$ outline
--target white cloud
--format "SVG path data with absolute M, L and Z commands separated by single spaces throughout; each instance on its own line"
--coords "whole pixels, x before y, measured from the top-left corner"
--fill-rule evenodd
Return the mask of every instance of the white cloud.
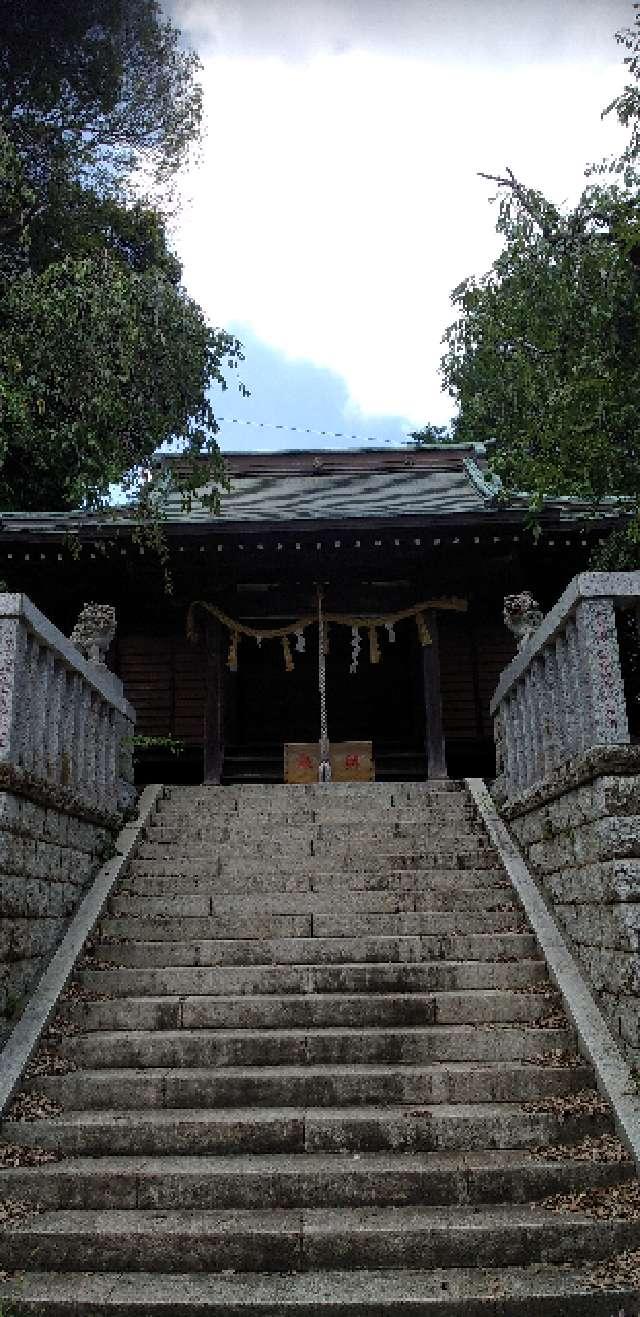
M 613 50 L 581 63 L 492 64 L 472 59 L 444 62 L 350 49 L 347 54 L 317 54 L 307 60 L 215 53 L 204 56 L 208 134 L 203 162 L 184 183 L 190 201 L 180 220 L 178 244 L 188 286 L 214 323 L 244 322 L 273 347 L 338 372 L 346 381 L 353 407 L 366 413 L 443 421 L 450 415 L 450 401 L 441 395 L 437 370 L 441 335 L 451 316 L 449 292 L 467 273 L 484 271 L 497 251 L 490 186 L 476 177 L 480 169 L 499 170 L 509 163 L 525 179 L 559 199 L 574 197 L 581 187 L 583 165 L 610 150 L 618 133 L 612 120 L 600 121 L 600 109 L 621 88 L 622 70 Z
M 167 0 L 167 7 L 178 23 L 205 54 L 228 54 L 238 57 L 275 57 L 293 61 L 309 60 L 320 54 L 337 54 L 355 50 L 401 57 L 508 65 L 545 60 L 577 62 L 598 59 L 605 48 L 614 49 L 614 31 L 633 24 L 632 0 Z

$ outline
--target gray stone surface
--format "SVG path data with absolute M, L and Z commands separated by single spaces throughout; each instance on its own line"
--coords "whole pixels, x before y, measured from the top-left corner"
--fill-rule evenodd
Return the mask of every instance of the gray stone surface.
M 640 1017 L 640 817 L 638 810 L 638 778 L 607 774 L 567 790 L 562 796 L 545 800 L 541 787 L 529 811 L 510 814 L 509 826 L 537 875 L 551 905 L 597 995 L 611 1029 L 631 1064 L 638 1062 L 638 1021 Z
M 197 1313 L 212 1317 L 285 1317 L 321 1317 L 325 1313 L 335 1317 L 419 1317 L 434 1313 L 434 1317 L 502 1317 L 582 1317 L 636 1317 L 640 1310 L 636 1290 L 627 1284 L 598 1284 L 597 1269 L 584 1262 L 576 1269 L 549 1264 L 521 1267 L 482 1269 L 476 1267 L 405 1271 L 392 1270 L 344 1271 L 280 1275 L 251 1273 L 229 1274 L 158 1273 L 82 1274 L 33 1273 L 25 1277 L 20 1290 L 21 1310 L 30 1317 L 187 1317 Z M 0 1291 L 11 1298 L 15 1287 L 5 1284 Z
M 32 988 L 61 939 L 68 922 L 102 860 L 113 845 L 113 833 L 108 829 L 40 805 L 7 791 L 0 791 L 0 1041 L 9 1034 L 12 1019 L 19 1015 Z
M 598 911 L 587 905 L 572 907 L 573 919 L 568 919 L 561 906 L 552 904 L 557 920 L 550 913 L 517 847 L 499 816 L 484 783 L 479 779 L 469 779 L 469 786 L 494 843 L 501 851 L 501 855 L 543 952 L 552 978 L 562 995 L 565 1007 L 577 1030 L 583 1052 L 593 1063 L 599 1085 L 611 1103 L 618 1126 L 640 1169 L 640 1095 L 637 1084 L 623 1054 L 633 1063 L 635 1059 L 620 1026 L 619 1008 L 613 1004 L 622 996 L 625 988 L 640 997 L 640 957 L 620 949 L 620 935 L 614 921 L 610 926 L 609 938 L 615 945 L 607 947 L 597 920 Z M 569 933 L 578 958 L 574 958 L 561 931 L 563 927 Z M 589 977 L 602 1006 L 600 1011 L 579 964 Z M 592 945 L 585 940 L 589 935 L 589 916 L 596 916 L 591 925 Z M 533 858 L 535 842 L 528 847 Z
M 328 786 L 294 794 L 288 789 L 173 788 L 149 822 L 144 846 L 115 883 L 109 870 L 89 912 L 95 931 L 56 1022 L 54 1066 L 40 1056 L 23 1091 L 56 1104 L 52 1114 L 9 1119 L 1 1132 L 16 1148 L 56 1150 L 62 1160 L 0 1168 L 0 1198 L 24 1204 L 14 1225 L 0 1225 L 0 1267 L 10 1259 L 24 1274 L 7 1290 L 28 1312 L 93 1317 L 119 1313 L 330 1314 L 387 1317 L 432 1311 L 446 1317 L 612 1316 L 588 1288 L 591 1264 L 637 1242 L 638 1223 L 615 1211 L 605 1220 L 545 1206 L 549 1194 L 625 1192 L 635 1171 L 614 1142 L 612 1156 L 594 1154 L 594 1140 L 611 1147 L 613 1117 L 594 1092 L 594 1067 L 575 1053 L 575 1029 L 563 1016 L 518 896 L 465 793 L 449 784 L 440 792 L 372 785 L 351 795 Z M 614 1279 L 607 1292 L 619 1317 L 629 1291 Z M 304 811 L 296 852 L 296 800 Z M 136 844 L 134 828 L 120 848 Z
M 99 919 L 113 886 L 129 862 L 141 835 L 162 794 L 162 786 L 149 786 L 141 795 L 137 822 L 124 828 L 115 845 L 116 856 L 100 868 L 30 999 L 0 1053 L 0 1117 L 5 1110 L 21 1080 L 23 1073 L 72 974 L 86 941 Z M 11 921 L 10 932 L 12 936 L 16 921 Z M 26 989 L 31 984 L 27 978 Z

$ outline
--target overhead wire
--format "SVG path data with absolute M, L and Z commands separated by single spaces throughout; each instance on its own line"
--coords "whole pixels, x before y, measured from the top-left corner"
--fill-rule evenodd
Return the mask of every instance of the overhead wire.
M 234 424 L 263 429 L 269 429 L 326 438 L 335 438 L 359 443 L 370 442 L 393 446 L 397 446 L 399 440 L 368 435 L 359 435 L 285 424 L 243 418 L 216 416 L 218 424 Z M 411 437 L 408 433 L 402 432 L 403 440 L 409 441 Z

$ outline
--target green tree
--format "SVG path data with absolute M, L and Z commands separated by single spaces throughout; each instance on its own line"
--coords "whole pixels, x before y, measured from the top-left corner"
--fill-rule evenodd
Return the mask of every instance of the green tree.
M 165 441 L 178 439 L 193 458 L 208 454 L 209 464 L 185 463 L 183 475 L 185 498 L 207 477 L 223 478 L 210 393 L 212 385 L 226 386 L 225 367 L 235 368 L 242 355 L 237 339 L 208 325 L 199 307 L 181 286 L 181 268 L 167 241 L 166 221 L 174 205 L 173 183 L 201 131 L 201 99 L 196 56 L 182 48 L 178 31 L 162 17 L 157 0 L 30 0 L 26 6 L 2 0 L 0 66 L 0 506 L 27 509 L 106 505 L 110 484 L 120 481 L 147 504 L 149 490 L 143 478 L 155 449 Z
M 631 131 L 624 154 L 591 169 L 577 206 L 564 210 L 521 182 L 510 169 L 502 177 L 484 175 L 497 185 L 498 212 L 497 229 L 504 239 L 501 253 L 485 276 L 465 280 L 451 295 L 457 316 L 446 332 L 442 374 L 460 410 L 452 425 L 459 441 L 494 441 L 491 464 L 508 489 L 529 490 L 535 508 L 546 494 L 574 494 L 597 503 L 604 495 L 627 495 L 640 509 L 640 176 L 638 172 L 640 91 L 640 14 L 633 29 L 617 35 L 628 51 L 625 62 L 633 80 L 605 113 L 614 112 Z
M 410 437 L 418 447 L 442 443 L 443 444 L 455 442 L 455 438 L 453 434 L 450 426 L 441 426 L 430 423 L 425 423 L 420 430 L 410 433 Z

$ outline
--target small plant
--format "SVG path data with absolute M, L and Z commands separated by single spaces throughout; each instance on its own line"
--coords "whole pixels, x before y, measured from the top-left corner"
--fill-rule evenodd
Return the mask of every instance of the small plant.
M 147 750 L 165 750 L 177 757 L 184 753 L 186 749 L 185 741 L 169 736 L 153 736 L 135 735 L 124 742 L 127 747 L 132 749 L 135 757 L 136 752 Z

